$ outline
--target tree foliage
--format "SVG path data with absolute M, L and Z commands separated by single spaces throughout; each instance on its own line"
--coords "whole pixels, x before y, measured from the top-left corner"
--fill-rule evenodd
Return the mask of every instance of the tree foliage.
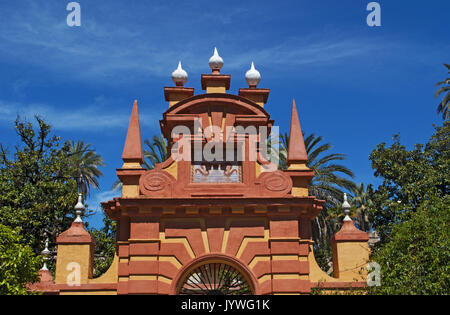
M 78 174 L 77 180 L 78 182 L 79 190 L 85 198 L 90 196 L 91 187 L 99 190 L 99 185 L 98 178 L 104 175 L 99 169 L 100 166 L 105 166 L 103 158 L 98 154 L 95 151 L 89 143 L 85 145 L 84 141 L 71 141 L 70 144 L 70 153 L 75 167 Z
M 25 244 L 19 228 L 13 229 L 4 225 L 0 224 L 0 295 L 16 295 L 35 294 L 35 293 L 27 291 L 26 284 L 38 281 L 38 271 L 42 263 L 42 259 L 35 255 L 31 247 Z
M 94 257 L 94 277 L 98 277 L 104 273 L 108 270 L 113 260 L 116 249 L 116 239 L 115 235 L 116 227 L 116 222 L 111 220 L 108 216 L 104 214 L 103 221 L 103 227 L 99 229 L 90 229 L 90 234 L 95 238 L 96 242 L 95 252 Z
M 144 164 L 147 169 L 153 169 L 157 163 L 161 163 L 165 161 L 169 158 L 168 151 L 168 145 L 167 141 L 161 133 L 160 135 L 156 136 L 156 135 L 152 137 L 153 142 L 151 142 L 146 138 L 144 142 L 147 147 L 143 152 L 144 158 Z
M 353 209 L 351 209 L 354 214 L 355 223 L 359 229 L 366 232 L 370 232 L 371 228 L 371 224 L 370 211 L 373 207 L 373 202 L 371 196 L 373 193 L 373 187 L 369 184 L 365 189 L 363 182 L 353 189 L 353 196 L 350 201 Z
M 377 248 L 371 258 L 381 266 L 381 287 L 371 287 L 371 294 L 385 294 L 420 295 L 429 294 L 433 295 L 440 294 L 450 295 L 450 229 L 449 225 L 450 219 L 450 213 L 449 208 L 450 200 L 448 196 L 434 196 L 421 203 L 415 212 L 411 214 L 408 220 L 394 226 L 391 231 L 390 240 L 381 247 Z
M 15 129 L 20 140 L 19 144 L 15 146 L 15 151 L 11 156 L 4 146 L 0 144 L 0 223 L 14 228 L 19 226 L 25 243 L 30 245 L 37 254 L 42 250 L 45 239 L 49 237 L 51 246 L 55 244 L 56 236 L 70 227 L 73 220 L 73 208 L 77 200 L 76 169 L 70 154 L 70 147 L 68 143 L 61 143 L 60 138 L 51 135 L 51 127 L 40 118 L 36 117 L 37 126 L 36 131 L 31 123 L 22 121 L 18 117 L 15 123 Z
M 409 220 L 411 214 L 415 213 L 420 205 L 425 201 L 435 196 L 447 196 L 450 190 L 450 142 L 450 122 L 446 121 L 442 127 L 437 127 L 435 133 L 425 146 L 419 144 L 409 151 L 400 142 L 400 138 L 395 135 L 393 144 L 387 148 L 385 143 L 380 144 L 371 154 L 372 167 L 375 171 L 375 176 L 382 178 L 383 182 L 373 194 L 372 199 L 374 205 L 372 213 L 374 227 L 379 234 L 382 244 L 389 240 L 389 235 L 393 226 Z
M 314 134 L 307 135 L 306 137 L 304 133 L 305 140 L 304 141 L 306 150 L 308 157 L 307 166 L 315 172 L 315 176 L 312 181 L 309 187 L 310 194 L 317 197 L 318 199 L 325 200 L 328 207 L 338 205 L 342 203 L 344 191 L 352 191 L 356 186 L 352 179 L 355 176 L 351 170 L 337 161 L 344 161 L 346 157 L 344 154 L 336 153 L 329 153 L 333 146 L 329 143 L 323 143 L 323 138 Z M 281 136 L 280 169 L 287 169 L 287 153 L 289 149 L 289 137 L 286 133 Z
M 313 221 L 312 231 L 314 243 L 314 252 L 318 263 L 321 268 L 326 271 L 330 269 L 332 257 L 329 243 L 331 239 L 341 226 L 341 220 L 338 219 L 339 215 L 335 210 L 339 208 L 343 200 L 344 191 L 352 191 L 357 187 L 352 179 L 354 175 L 350 169 L 339 163 L 345 160 L 346 155 L 338 153 L 331 153 L 332 145 L 329 143 L 323 143 L 323 138 L 314 134 L 304 135 L 304 142 L 308 157 L 307 166 L 314 171 L 315 175 L 308 188 L 310 195 L 326 202 L 323 209 Z M 280 165 L 280 169 L 287 169 L 287 153 L 289 149 L 289 135 L 286 133 L 281 136 Z
M 372 153 L 370 157 L 376 176 L 381 177 L 384 181 L 373 194 L 372 199 L 374 206 L 371 210 L 373 218 L 373 226 L 377 231 L 381 240 L 377 245 L 371 258 L 381 265 L 381 287 L 372 289 L 373 293 L 386 294 L 448 294 L 450 286 L 449 270 L 450 250 L 450 199 L 449 195 L 450 175 L 450 122 L 446 121 L 442 127 L 437 127 L 435 133 L 426 145 L 417 145 L 410 151 L 400 144 L 399 136 L 394 138 L 394 143 L 388 148 L 383 142 Z

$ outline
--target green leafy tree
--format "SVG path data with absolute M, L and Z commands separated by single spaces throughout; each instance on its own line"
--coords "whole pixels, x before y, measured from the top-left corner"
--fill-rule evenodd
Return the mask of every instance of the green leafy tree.
M 435 96 L 436 98 L 440 96 L 441 94 L 445 94 L 442 100 L 439 104 L 438 106 L 437 113 L 440 114 L 442 113 L 442 116 L 444 120 L 448 119 L 449 115 L 448 110 L 448 105 L 450 101 L 450 78 L 446 78 L 445 80 L 440 82 L 435 85 L 438 87 L 440 87 Z M 448 74 L 450 74 L 450 65 L 446 64 L 443 65 L 449 70 Z
M 98 178 L 104 175 L 102 173 L 99 169 L 100 166 L 105 166 L 103 158 L 92 149 L 91 144 L 85 144 L 84 141 L 72 141 L 70 144 L 70 154 L 74 163 L 74 166 L 78 174 L 78 182 L 79 190 L 85 198 L 90 196 L 91 187 L 98 190 L 99 188 Z
M 41 249 L 48 235 L 50 242 L 50 248 L 55 246 L 56 236 L 70 227 L 74 216 L 73 208 L 77 200 L 77 170 L 70 154 L 70 146 L 68 142 L 62 143 L 59 137 L 51 136 L 51 127 L 41 119 L 36 117 L 37 126 L 35 130 L 31 122 L 21 121 L 18 117 L 15 123 L 15 129 L 20 140 L 15 147 L 15 152 L 10 154 L 4 146 L 0 144 L 0 223 L 14 228 L 19 227 L 25 243 L 31 246 L 37 255 Z
M 369 292 L 373 294 L 406 295 L 446 295 L 450 294 L 450 229 L 449 225 L 450 219 L 450 213 L 449 208 L 450 200 L 448 196 L 434 196 L 424 200 L 410 216 L 408 220 L 395 225 L 391 231 L 389 241 L 384 246 L 376 248 L 371 258 L 381 266 L 381 287 L 371 287 Z
M 0 224 L 0 295 L 21 295 L 36 294 L 36 293 L 27 291 L 26 285 L 29 283 L 33 283 L 38 281 L 38 271 L 42 263 L 42 259 L 40 257 L 36 256 L 31 247 L 25 244 L 19 228 L 13 229 L 4 225 Z
M 436 195 L 445 196 L 450 192 L 450 142 L 450 121 L 445 121 L 443 127 L 437 127 L 435 133 L 426 145 L 417 144 L 410 152 L 400 142 L 400 138 L 395 135 L 393 144 L 388 148 L 383 142 L 371 153 L 370 158 L 376 176 L 383 179 L 382 183 L 373 194 L 371 198 L 374 206 L 371 212 L 374 227 L 380 236 L 380 245 L 388 241 L 392 227 L 403 222 L 408 221 L 410 217 L 424 201 Z
M 413 150 L 408 150 L 401 144 L 398 136 L 394 137 L 394 142 L 389 148 L 383 142 L 369 155 L 376 175 L 384 180 L 371 197 L 374 205 L 371 210 L 373 225 L 382 240 L 376 245 L 372 257 L 381 267 L 381 287 L 371 289 L 372 293 L 381 294 L 449 294 L 450 282 L 449 278 L 450 264 L 450 232 L 449 228 L 450 216 L 450 199 L 449 195 L 450 185 L 450 121 L 445 121 L 442 127 L 436 127 L 436 131 L 427 144 L 415 146 Z
M 103 227 L 100 229 L 90 229 L 91 235 L 95 238 L 96 242 L 95 252 L 94 256 L 94 277 L 98 277 L 104 273 L 108 270 L 113 260 L 116 249 L 116 240 L 115 236 L 116 226 L 116 222 L 111 220 L 108 216 L 104 214 L 103 221 Z

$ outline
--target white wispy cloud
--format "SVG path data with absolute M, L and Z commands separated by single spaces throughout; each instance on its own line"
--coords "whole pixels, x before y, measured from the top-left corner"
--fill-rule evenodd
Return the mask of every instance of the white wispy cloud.
M 91 105 L 72 108 L 53 106 L 46 104 L 25 104 L 0 100 L 0 121 L 12 123 L 18 115 L 30 121 L 36 114 L 56 129 L 66 131 L 92 131 L 116 128 L 127 128 L 129 123 L 131 112 L 131 105 L 121 110 L 108 110 L 101 104 L 105 101 L 101 98 L 97 98 Z M 157 121 L 153 118 L 157 116 L 147 113 L 144 114 L 140 113 L 140 125 L 152 128 L 157 128 Z
M 293 37 L 282 40 L 273 40 L 271 46 L 263 41 L 253 47 L 242 45 L 246 38 L 255 40 L 259 37 L 263 38 L 264 34 L 252 32 L 239 34 L 239 40 L 234 36 L 225 32 L 215 39 L 215 32 L 205 27 L 203 36 L 197 36 L 193 42 L 189 35 L 191 28 L 186 24 L 181 31 L 177 25 L 186 21 L 175 21 L 161 17 L 170 12 L 170 6 L 149 6 L 148 15 L 156 20 L 142 28 L 129 21 L 125 24 L 123 20 L 114 21 L 118 14 L 119 6 L 107 12 L 115 15 L 111 21 L 105 21 L 88 14 L 91 7 L 83 6 L 82 27 L 71 29 L 65 23 L 65 9 L 54 2 L 37 4 L 33 1 L 19 13 L 13 13 L 0 23 L 1 54 L 9 58 L 13 58 L 54 71 L 68 73 L 74 78 L 86 80 L 103 78 L 102 82 L 107 82 L 104 78 L 115 77 L 112 83 L 127 80 L 132 75 L 169 77 L 180 58 L 188 70 L 198 72 L 206 70 L 208 57 L 212 53 L 213 43 L 226 48 L 225 64 L 228 71 L 247 69 L 251 60 L 272 69 L 297 65 L 313 65 L 320 67 L 343 59 L 366 55 L 382 48 L 374 39 L 369 40 L 353 37 L 331 36 L 324 37 L 319 33 L 304 37 Z M 240 8 L 234 8 L 220 13 L 216 23 L 231 24 L 237 16 L 252 13 Z M 197 16 L 186 11 L 185 16 L 208 25 L 217 14 L 205 13 Z M 126 16 L 125 12 L 120 13 Z
M 119 197 L 122 195 L 121 194 L 120 190 L 110 190 L 108 191 L 92 191 L 91 194 L 91 199 L 90 197 L 88 201 L 89 209 L 91 210 L 95 213 L 101 212 L 102 210 L 100 203 L 105 202 L 111 200 L 115 197 Z

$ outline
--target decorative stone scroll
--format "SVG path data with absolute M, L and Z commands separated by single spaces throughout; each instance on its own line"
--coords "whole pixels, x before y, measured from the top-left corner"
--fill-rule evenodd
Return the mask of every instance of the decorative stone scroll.
M 141 194 L 148 196 L 155 197 L 172 197 L 172 187 L 176 180 L 172 175 L 165 171 L 159 170 L 149 170 L 142 175 L 139 181 L 139 185 Z
M 284 173 L 280 171 L 273 172 L 264 172 L 257 178 L 256 183 L 260 184 L 260 191 L 261 195 L 279 196 L 283 196 L 290 193 L 293 185 L 292 179 Z

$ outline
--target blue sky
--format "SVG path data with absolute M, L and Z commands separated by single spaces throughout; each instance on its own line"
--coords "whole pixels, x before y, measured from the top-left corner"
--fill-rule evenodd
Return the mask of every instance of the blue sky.
M 262 77 L 259 87 L 271 89 L 267 109 L 282 131 L 288 131 L 292 98 L 296 100 L 303 130 L 323 136 L 326 141 L 332 143 L 334 152 L 347 154 L 346 165 L 355 172 L 357 182 L 376 183 L 368 156 L 378 143 L 391 142 L 393 134 L 400 133 L 402 142 L 409 146 L 426 141 L 433 132 L 433 125 L 442 122 L 436 114 L 435 83 L 447 77 L 442 63 L 450 63 L 450 48 L 448 16 L 450 2 L 442 0 L 424 1 L 381 1 L 382 27 L 367 27 L 366 21 L 368 0 L 314 1 L 205 1 L 81 0 L 81 27 L 68 27 L 66 21 L 68 0 L 17 0 L 0 3 L 0 142 L 12 148 L 18 140 L 13 129 L 13 122 L 17 114 L 31 119 L 35 113 L 46 119 L 63 139 L 83 140 L 92 144 L 108 165 L 102 169 L 101 192 L 93 192 L 89 203 L 92 209 L 99 209 L 98 203 L 120 194 L 109 191 L 116 178 L 115 169 L 122 165 L 121 156 L 133 100 L 138 99 L 143 138 L 150 138 L 159 132 L 158 122 L 167 106 L 163 93 L 164 86 L 173 86 L 170 76 L 180 59 L 189 76 L 186 86 L 194 87 L 196 95 L 201 93 L 200 74 L 209 73 L 208 60 L 216 45 L 225 63 L 222 72 L 232 76 L 230 93 L 237 93 L 239 88 L 246 87 L 244 75 L 253 60 Z M 89 219 L 94 226 L 99 224 L 101 216 L 97 215 Z

